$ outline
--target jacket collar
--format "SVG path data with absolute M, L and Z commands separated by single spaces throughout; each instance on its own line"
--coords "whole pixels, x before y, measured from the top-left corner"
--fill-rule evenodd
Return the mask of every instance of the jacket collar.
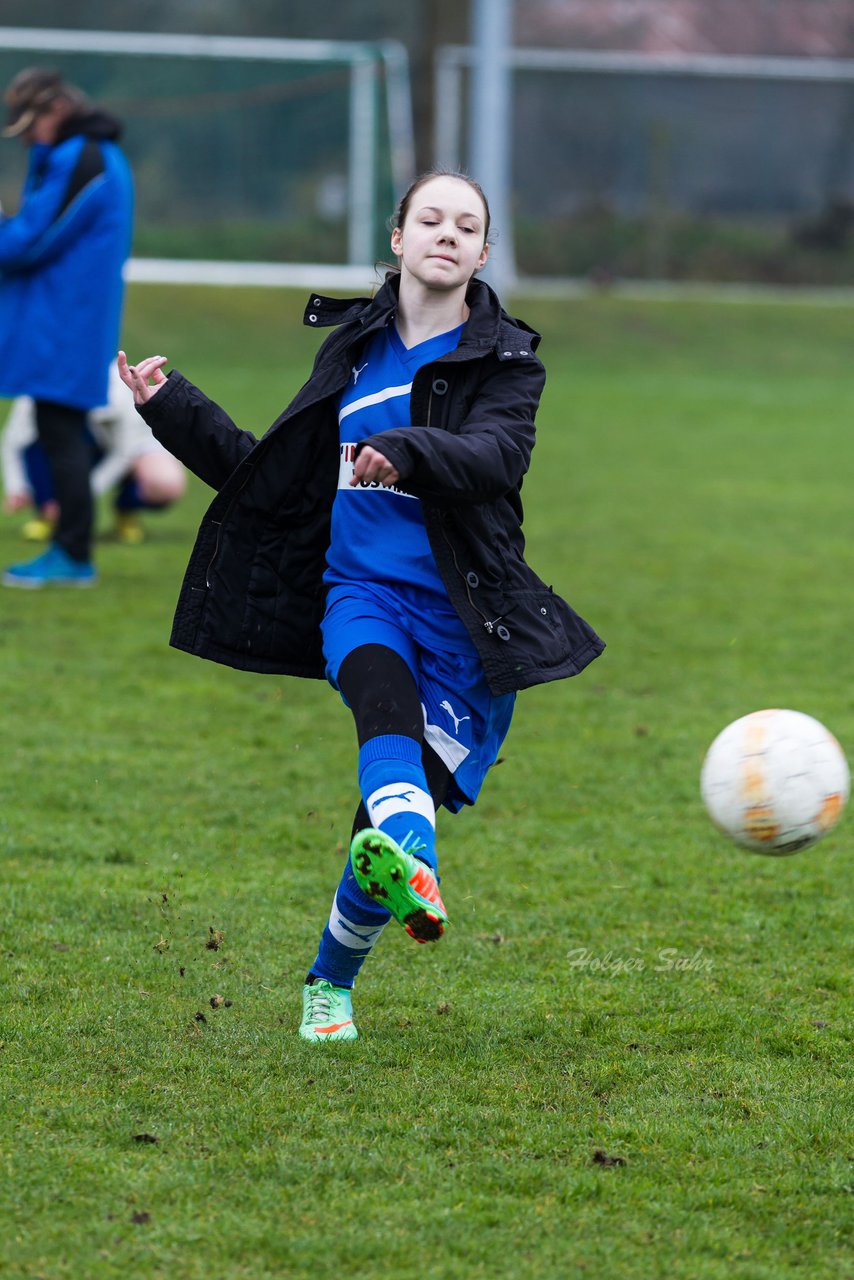
M 496 294 L 484 281 L 475 279 L 470 282 L 465 298 L 471 311 L 457 349 L 458 358 L 465 359 L 493 350 L 499 360 L 530 359 L 540 342 L 540 335 L 524 323 L 511 317 L 504 311 Z M 376 332 L 384 326 L 397 310 L 400 278 L 396 273 L 389 276 L 373 298 L 360 297 L 345 299 L 330 298 L 316 293 L 310 296 L 304 315 L 304 323 L 314 328 L 356 322 L 365 334 Z

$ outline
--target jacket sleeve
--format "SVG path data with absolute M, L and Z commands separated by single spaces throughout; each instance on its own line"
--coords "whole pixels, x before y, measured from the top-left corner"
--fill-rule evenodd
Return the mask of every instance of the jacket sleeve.
M 155 437 L 176 457 L 208 485 L 218 491 L 257 442 L 254 435 L 237 427 L 227 413 L 177 371 L 172 370 L 166 383 L 145 405 L 137 406 L 137 411 L 150 427 Z
M 77 239 L 87 228 L 99 205 L 101 197 L 100 188 L 105 179 L 103 174 L 87 184 L 79 194 L 65 206 L 66 198 L 81 148 L 69 142 L 53 150 L 47 161 L 39 185 L 27 188 L 20 210 L 16 215 L 0 219 L 0 270 L 9 273 L 32 270 L 62 252 L 68 243 Z
M 383 453 L 399 472 L 403 486 L 414 495 L 440 506 L 463 506 L 489 502 L 518 487 L 528 468 L 535 437 L 534 421 L 545 380 L 545 369 L 537 359 L 527 364 L 499 364 L 486 377 L 457 434 L 439 427 L 405 427 L 380 432 L 360 442 L 357 452 L 368 445 Z

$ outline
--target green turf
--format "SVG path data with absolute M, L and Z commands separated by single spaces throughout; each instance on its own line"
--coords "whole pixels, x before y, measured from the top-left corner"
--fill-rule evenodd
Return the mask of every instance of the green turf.
M 437 948 L 418 947 L 390 926 L 356 991 L 357 1045 L 312 1047 L 297 1040 L 301 987 L 338 875 L 355 798 L 355 738 L 345 710 L 325 685 L 242 675 L 167 649 L 171 612 L 206 492 L 196 483 L 180 508 L 148 522 L 150 541 L 140 548 L 99 545 L 103 582 L 93 593 L 2 593 L 2 691 L 0 1018 L 0 1275 L 28 1277 L 436 1277 L 671 1277 L 675 1280 L 820 1280 L 850 1276 L 854 1140 L 851 1130 L 851 819 L 817 848 L 780 861 L 740 852 L 715 833 L 698 803 L 698 773 L 706 745 L 730 719 L 764 705 L 792 706 L 823 719 L 854 752 L 852 310 L 807 307 L 646 304 L 603 298 L 564 304 L 527 299 L 517 310 L 544 331 L 549 378 L 526 500 L 530 559 L 608 638 L 608 653 L 579 679 L 523 694 L 510 736 L 476 810 L 440 819 L 444 897 L 453 923 Z M 264 428 L 304 378 L 317 336 L 298 327 L 303 298 L 279 292 L 137 288 L 130 291 L 125 342 L 132 357 L 160 350 L 228 407 L 242 426 Z M 15 519 L 0 528 L 4 562 L 22 557 Z

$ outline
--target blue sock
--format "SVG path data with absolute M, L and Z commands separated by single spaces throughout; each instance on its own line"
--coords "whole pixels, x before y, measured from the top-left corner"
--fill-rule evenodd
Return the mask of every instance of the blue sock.
M 414 739 L 400 735 L 382 735 L 366 741 L 359 751 L 359 783 L 363 801 L 372 826 L 388 834 L 400 845 L 429 865 L 436 875 L 437 869 L 435 838 L 435 809 L 423 769 L 421 745 Z
M 337 890 L 328 922 L 323 931 L 317 956 L 310 971 L 314 976 L 328 980 L 337 986 L 351 987 L 361 967 L 390 918 L 388 910 L 367 896 L 359 886 L 353 875 L 348 856 L 347 863 Z
M 435 808 L 427 784 L 421 760 L 421 746 L 416 740 L 400 735 L 381 735 L 366 742 L 359 752 L 359 781 L 362 798 L 372 826 L 383 831 L 437 873 L 435 838 Z M 338 986 L 351 987 L 360 969 L 390 917 L 390 913 L 363 892 L 353 876 L 348 858 L 311 973 Z

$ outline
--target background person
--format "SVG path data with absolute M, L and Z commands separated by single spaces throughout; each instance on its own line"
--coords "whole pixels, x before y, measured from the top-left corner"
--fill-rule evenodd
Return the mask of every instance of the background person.
M 88 414 L 91 466 L 90 484 L 95 499 L 114 489 L 115 538 L 132 545 L 144 540 L 144 530 L 137 514 L 143 510 L 161 510 L 171 505 L 185 493 L 186 477 L 182 465 L 158 442 L 135 409 L 133 399 L 113 364 L 110 370 L 108 403 Z M 34 517 L 23 526 L 23 536 L 32 541 L 47 541 L 52 537 L 59 511 L 50 466 L 37 437 L 35 403 L 30 396 L 15 399 L 0 440 L 5 511 L 15 512 L 34 507 Z
M 416 181 L 398 207 L 391 245 L 400 265 L 372 300 L 310 298 L 306 322 L 339 326 L 321 348 L 307 384 L 259 443 L 176 371 L 166 378 L 159 355 L 130 368 L 121 352 L 118 365 L 153 431 L 218 493 L 200 531 L 176 613 L 172 643 L 197 654 L 244 669 L 328 678 L 355 714 L 360 795 L 348 859 L 303 990 L 302 1038 L 313 1042 L 356 1039 L 350 992 L 362 964 L 392 916 L 420 943 L 438 939 L 448 918 L 438 887 L 435 810 L 473 804 L 509 726 L 516 690 L 579 673 L 604 647 L 596 633 L 525 564 L 520 491 L 535 439 L 534 421 L 546 374 L 535 352 L 540 336 L 505 313 L 489 286 L 473 278 L 488 256 L 489 210 L 481 189 L 466 176 L 438 171 Z
M 7 120 L 4 136 L 17 137 L 29 147 L 29 166 L 18 213 L 0 220 L 0 397 L 30 396 L 34 400 L 38 437 L 48 460 L 60 511 L 52 546 L 33 561 L 9 567 L 2 579 L 6 586 L 90 585 L 97 581 L 91 551 L 94 509 L 90 482 L 91 448 L 86 429 L 86 412 L 107 402 L 108 369 L 118 343 L 123 293 L 122 270 L 130 248 L 133 196 L 129 167 L 117 143 L 122 127 L 114 117 L 92 106 L 80 89 L 64 81 L 57 71 L 34 66 L 19 73 L 4 92 Z

